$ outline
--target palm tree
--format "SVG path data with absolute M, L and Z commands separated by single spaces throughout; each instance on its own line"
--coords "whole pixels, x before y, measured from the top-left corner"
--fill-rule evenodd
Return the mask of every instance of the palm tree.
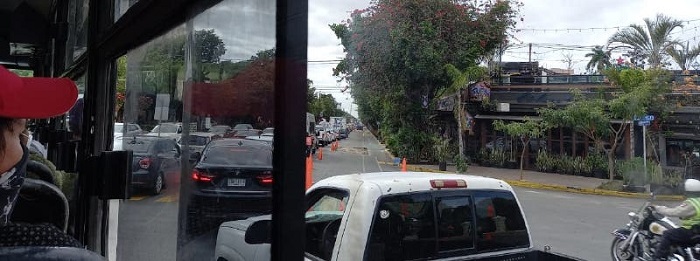
M 586 70 L 590 70 L 595 68 L 598 73 L 601 73 L 603 70 L 605 68 L 612 65 L 610 59 L 611 54 L 609 50 L 607 51 L 603 50 L 603 46 L 596 46 L 590 50 L 593 52 L 587 53 L 584 57 L 592 57 L 586 66 Z
M 676 20 L 662 14 L 658 14 L 653 22 L 649 17 L 644 19 L 646 27 L 634 24 L 629 27 L 617 32 L 609 39 L 608 43 L 619 43 L 628 48 L 639 50 L 643 55 L 648 57 L 648 62 L 653 69 L 661 66 L 666 50 L 672 46 L 679 43 L 671 39 L 670 34 L 674 29 L 683 26 L 682 21 Z
M 691 49 L 687 42 L 685 46 L 679 45 L 682 48 L 678 49 L 674 46 L 669 47 L 666 51 L 669 56 L 678 64 L 682 71 L 686 71 L 697 57 L 700 55 L 700 45 L 695 46 Z

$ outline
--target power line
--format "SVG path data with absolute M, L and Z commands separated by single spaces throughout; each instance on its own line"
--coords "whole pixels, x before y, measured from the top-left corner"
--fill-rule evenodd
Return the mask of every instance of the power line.
M 547 32 L 547 31 L 554 32 L 570 32 L 572 31 L 577 32 L 603 30 L 619 30 L 619 29 L 628 27 L 631 25 L 617 25 L 619 26 L 601 27 L 592 27 L 570 28 L 516 28 L 515 31 L 517 32 L 526 31 L 530 31 L 534 32 L 538 31 Z M 690 20 L 681 20 L 681 22 L 688 24 L 692 22 L 700 21 L 700 19 L 692 19 Z

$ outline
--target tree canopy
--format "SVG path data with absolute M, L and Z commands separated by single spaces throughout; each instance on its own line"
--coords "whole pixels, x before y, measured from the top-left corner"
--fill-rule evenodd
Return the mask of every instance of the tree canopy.
M 658 14 L 655 20 L 648 18 L 644 18 L 645 25 L 638 25 L 634 24 L 624 29 L 617 32 L 609 39 L 609 43 L 619 43 L 632 50 L 629 53 L 632 59 L 648 59 L 649 65 L 653 68 L 658 68 L 662 66 L 665 58 L 666 50 L 670 47 L 679 43 L 671 38 L 671 34 L 673 30 L 683 26 L 682 21 L 673 19 L 662 14 Z
M 399 0 L 374 0 L 368 8 L 352 12 L 349 19 L 330 26 L 343 45 L 346 56 L 334 70 L 333 74 L 350 83 L 351 93 L 357 104 L 359 116 L 371 126 L 380 129 L 381 138 L 385 139 L 390 150 L 398 155 L 416 159 L 424 155 L 431 148 L 433 128 L 426 121 L 431 113 L 429 108 L 434 98 L 452 82 L 443 66 L 451 64 L 461 71 L 477 64 L 479 59 L 493 52 L 507 40 L 507 31 L 513 27 L 520 3 L 509 1 Z
M 667 89 L 667 85 L 661 74 L 656 70 L 626 69 L 621 70 L 615 69 L 609 69 L 604 72 L 613 85 L 620 87 L 620 91 L 614 92 L 602 93 L 595 95 L 585 95 L 579 90 L 572 91 L 574 96 L 573 101 L 563 108 L 550 107 L 537 110 L 541 117 L 553 127 L 568 127 L 584 135 L 593 141 L 598 152 L 605 152 L 608 156 L 610 180 L 614 178 L 614 165 L 615 153 L 624 134 L 635 117 L 640 117 L 648 113 L 653 105 L 654 98 Z

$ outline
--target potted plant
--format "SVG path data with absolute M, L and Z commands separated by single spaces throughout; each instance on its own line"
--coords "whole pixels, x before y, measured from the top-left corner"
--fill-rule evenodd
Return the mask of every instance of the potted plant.
M 433 148 L 435 157 L 438 162 L 438 166 L 440 171 L 446 171 L 447 169 L 447 160 L 450 156 L 451 152 L 450 145 L 450 139 L 437 138 Z

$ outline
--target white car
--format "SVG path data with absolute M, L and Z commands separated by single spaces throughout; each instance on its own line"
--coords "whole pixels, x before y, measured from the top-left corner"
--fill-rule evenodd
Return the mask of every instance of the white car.
M 189 134 L 189 135 L 186 139 L 188 141 L 187 144 L 189 145 L 190 153 L 197 153 L 197 152 L 201 153 L 206 145 L 211 141 L 222 137 L 220 134 L 207 132 L 194 132 Z M 184 147 L 185 143 L 185 138 L 181 136 L 177 142 L 180 147 Z
M 126 126 L 126 131 L 124 128 L 125 124 L 117 122 L 114 126 L 114 137 L 125 136 L 131 136 L 138 135 L 143 133 L 143 131 L 139 125 L 137 124 L 131 123 L 127 123 Z
M 179 139 L 181 135 L 183 130 L 182 125 L 181 123 L 162 123 L 158 125 L 157 125 L 152 129 L 150 133 L 146 134 L 149 136 L 170 137 L 174 139 L 174 140 L 178 140 Z

